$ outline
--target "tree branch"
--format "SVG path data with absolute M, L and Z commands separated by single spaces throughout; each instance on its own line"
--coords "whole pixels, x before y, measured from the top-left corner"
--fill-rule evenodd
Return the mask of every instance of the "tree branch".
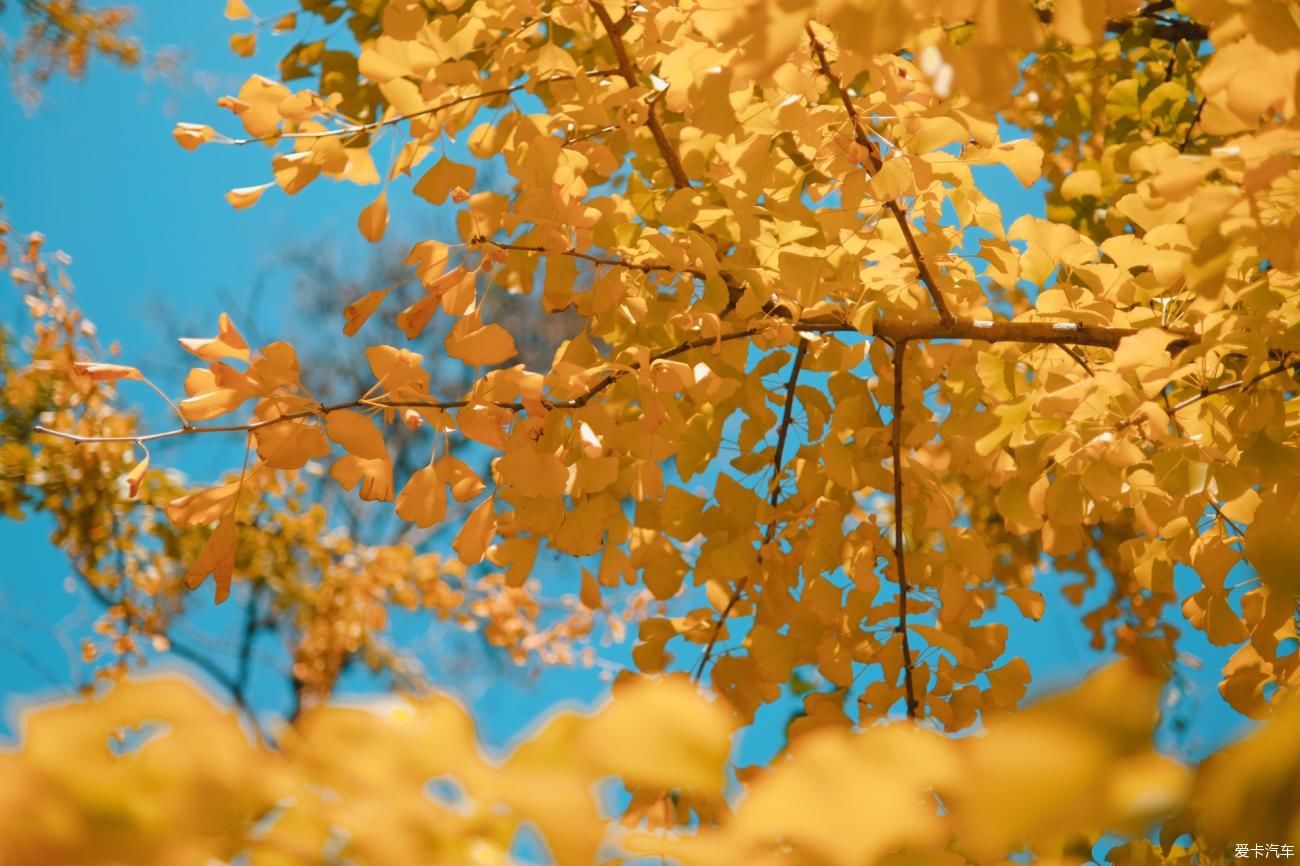
M 891 444 L 893 467 L 894 528 L 894 546 L 897 578 L 899 586 L 897 631 L 901 635 L 907 718 L 915 720 L 917 713 L 917 705 L 912 668 L 912 659 L 907 622 L 907 607 L 909 587 L 905 567 L 903 513 L 902 415 L 904 410 L 903 391 L 904 358 L 908 340 L 902 339 L 895 342 L 893 348 L 893 400 L 891 424 Z
M 1211 388 L 1204 388 L 1198 393 L 1168 407 L 1167 412 L 1171 419 L 1179 412 L 1211 397 L 1234 391 L 1249 389 L 1261 381 L 1294 370 L 1300 370 L 1300 360 L 1280 365 L 1258 374 L 1248 380 L 1238 380 Z M 1144 416 L 1134 415 L 1121 422 L 1116 429 L 1123 430 L 1143 420 Z
M 867 151 L 870 172 L 873 176 L 882 169 L 883 161 L 879 148 L 869 135 L 851 98 L 831 68 L 824 46 L 817 37 L 810 21 L 805 27 L 822 75 L 827 78 L 843 105 L 852 123 L 855 141 Z M 917 269 L 919 278 L 926 288 L 941 319 L 946 322 L 953 318 L 920 249 L 906 211 L 895 199 L 884 203 L 900 228 Z
M 661 123 L 655 113 L 655 102 L 652 98 L 648 107 L 646 124 L 652 135 L 678 190 L 690 188 L 691 184 L 678 154 L 669 141 Z M 639 86 L 635 67 L 631 61 L 619 29 L 602 3 L 595 0 L 589 4 L 608 35 L 618 62 L 618 70 L 630 88 L 635 88 Z
M 797 347 L 788 381 L 782 419 L 779 426 L 773 461 L 773 476 L 770 487 L 769 503 L 774 510 L 780 503 L 780 482 L 783 468 L 785 447 L 792 422 L 797 383 L 806 355 L 809 343 L 806 339 L 801 339 Z M 692 677 L 695 682 L 699 681 L 711 657 L 727 621 L 749 581 L 748 576 L 744 576 L 738 581 L 716 623 L 704 651 Z M 765 530 L 763 544 L 769 544 L 775 537 L 776 519 L 775 511 Z
M 1096 327 L 1074 322 L 1004 322 L 952 319 L 946 322 L 918 322 L 899 320 L 877 320 L 870 334 L 894 343 L 938 339 L 1090 346 L 1116 349 L 1123 338 L 1138 333 L 1137 329 Z M 154 433 L 131 436 L 84 436 L 37 425 L 34 432 L 80 443 L 146 443 L 182 436 L 236 432 L 249 433 L 284 422 L 320 417 L 336 411 L 364 408 L 390 409 L 405 408 L 449 410 L 481 405 L 517 412 L 527 411 L 528 406 L 520 401 L 435 400 L 390 400 L 361 398 L 294 412 L 269 419 L 238 424 L 181 427 Z M 641 369 L 637 362 L 611 372 L 578 396 L 567 400 L 542 400 L 539 405 L 548 410 L 579 409 L 630 372 Z M 768 329 L 766 323 L 719 336 L 694 339 L 650 356 L 650 362 L 668 359 L 697 348 L 754 336 Z M 859 332 L 859 327 L 835 317 L 826 316 L 790 321 L 795 330 L 810 332 Z M 1189 331 L 1165 329 L 1171 336 L 1171 349 L 1199 342 L 1199 336 Z M 1239 382 L 1210 391 L 1216 394 L 1242 386 Z M 1260 375 L 1255 381 L 1291 368 L 1293 364 Z
M 231 138 L 224 136 L 213 139 L 215 143 L 237 146 L 277 141 L 283 139 L 315 139 L 364 134 L 388 126 L 436 114 L 469 102 L 509 95 L 526 89 L 531 86 L 574 80 L 578 76 L 566 74 L 560 74 L 541 80 L 465 95 L 441 104 L 406 114 L 362 124 L 354 124 L 329 130 L 284 133 L 280 132 L 261 136 L 242 138 Z M 609 77 L 619 73 L 618 69 L 600 69 L 583 72 L 584 77 Z

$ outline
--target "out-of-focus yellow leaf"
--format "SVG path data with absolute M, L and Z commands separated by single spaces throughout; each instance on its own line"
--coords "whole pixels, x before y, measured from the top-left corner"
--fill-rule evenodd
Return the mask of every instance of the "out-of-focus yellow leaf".
M 633 785 L 660 788 L 686 788 L 715 797 L 722 794 L 733 723 L 726 711 L 716 703 L 707 701 L 689 684 L 680 680 L 642 681 L 616 689 L 611 705 L 592 719 L 579 747 L 600 770 L 616 775 Z
M 343 331 L 346 336 L 353 337 L 373 314 L 390 292 L 392 289 L 379 289 L 370 292 L 346 306 L 344 310 L 345 323 Z

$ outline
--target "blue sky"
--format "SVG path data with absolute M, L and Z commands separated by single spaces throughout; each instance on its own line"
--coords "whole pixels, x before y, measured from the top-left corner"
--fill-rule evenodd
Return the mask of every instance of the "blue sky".
M 123 362 L 147 367 L 159 357 L 179 358 L 171 333 L 152 325 L 162 309 L 180 311 L 186 321 L 213 323 L 218 312 L 245 297 L 283 244 L 326 239 L 342 256 L 369 254 L 355 227 L 357 213 L 377 190 L 319 181 L 292 200 L 273 188 L 251 209 L 235 212 L 222 197 L 227 190 L 270 180 L 269 151 L 261 146 L 230 148 L 209 145 L 192 154 L 178 147 L 169 134 L 178 120 L 208 123 L 221 130 L 238 132 L 233 116 L 215 106 L 217 96 L 235 92 L 248 74 L 272 71 L 289 38 L 264 34 L 255 60 L 235 58 L 225 41 L 236 28 L 221 17 L 221 2 L 183 3 L 141 0 L 133 30 L 150 50 L 175 45 L 185 52 L 179 82 L 149 81 L 141 74 L 94 62 L 84 82 L 57 81 L 47 89 L 43 106 L 30 118 L 11 98 L 0 98 L 0 126 L 5 132 L 0 188 L 8 220 L 20 231 L 41 230 L 51 245 L 69 252 L 80 304 L 99 328 L 101 341 L 123 345 Z M 97 613 L 87 601 L 65 590 L 66 563 L 46 540 L 48 526 L 35 519 L 22 525 L 0 520 L 0 548 L 10 552 L 0 587 L 0 691 L 11 711 L 23 698 L 46 692 L 49 677 L 69 676 L 60 630 L 86 629 Z M 502 680 L 475 697 L 490 740 L 503 742 L 560 701 L 593 701 L 606 687 L 593 673 L 558 671 L 534 681 L 519 676 Z M 1036 624 L 1014 615 L 1008 654 L 1028 657 L 1035 675 L 1034 691 L 1073 682 L 1102 660 L 1087 648 L 1087 635 L 1069 610 Z M 1210 647 L 1184 623 L 1182 649 L 1204 659 L 1204 668 L 1194 678 L 1196 707 L 1193 725 L 1202 741 L 1190 745 L 1198 756 L 1240 729 L 1240 720 L 1220 699 L 1215 688 L 1224 652 Z M 1025 191 L 1001 167 L 982 170 L 1009 223 L 1020 213 L 1043 213 L 1041 188 Z M 429 206 L 397 191 L 391 198 L 395 233 L 404 224 L 429 224 Z M 23 316 L 17 291 L 0 297 L 0 318 L 22 330 Z M 268 315 L 284 318 L 289 287 L 271 280 Z M 1050 573 L 1038 579 L 1051 608 L 1064 609 Z M 219 632 L 233 625 L 220 616 L 206 615 L 197 620 Z M 154 461 L 182 462 L 181 449 L 166 449 Z M 180 384 L 163 376 L 160 384 L 174 393 Z M 755 757 L 772 744 L 751 743 Z M 12 9 L 4 23 L 12 33 Z M 626 659 L 626 647 L 611 657 Z

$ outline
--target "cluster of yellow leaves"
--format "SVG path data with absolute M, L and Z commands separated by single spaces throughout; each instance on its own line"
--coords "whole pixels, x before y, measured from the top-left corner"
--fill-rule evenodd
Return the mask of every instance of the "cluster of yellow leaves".
M 212 575 L 218 602 L 229 598 L 234 575 L 251 586 L 254 618 L 272 616 L 270 626 L 286 643 L 298 705 L 311 706 L 328 697 L 344 667 L 355 661 L 377 672 L 389 672 L 406 688 L 422 688 L 425 674 L 388 637 L 391 610 L 422 611 L 447 623 L 451 632 L 477 632 L 516 661 L 594 665 L 594 639 L 621 638 L 628 624 L 645 615 L 637 604 L 618 610 L 592 610 L 573 597 L 542 604 L 536 583 L 508 582 L 501 572 L 471 575 L 459 560 L 421 551 L 404 541 L 363 543 L 338 527 L 339 519 L 313 500 L 306 465 L 328 454 L 334 439 L 357 445 L 374 426 L 359 414 L 335 413 L 329 426 L 281 419 L 296 399 L 305 405 L 292 348 L 278 343 L 253 353 L 228 317 L 220 320 L 217 337 L 181 341 L 186 350 L 209 362 L 185 379 L 189 396 L 175 404 L 186 424 L 216 416 L 267 393 L 255 416 L 275 421 L 249 435 L 256 466 L 211 486 L 187 489 L 175 474 L 152 468 L 136 415 L 113 406 L 116 386 L 149 384 L 139 369 L 121 363 L 85 360 L 87 353 L 99 354 L 94 326 L 77 308 L 62 254 L 45 255 L 40 234 L 10 240 L 8 225 L 0 222 L 0 265 L 11 265 L 12 282 L 24 289 L 34 338 L 21 348 L 0 334 L 0 472 L 0 515 L 17 521 L 39 511 L 54 521 L 50 540 L 64 552 L 78 581 L 104 608 L 81 653 L 98 678 L 119 678 L 154 652 L 195 652 L 172 635 L 187 609 L 188 592 Z M 477 494 L 483 487 L 467 464 L 448 454 L 435 464 L 458 502 Z M 400 392 L 411 354 L 371 352 L 379 377 Z M 41 435 L 38 423 L 91 442 Z M 349 452 L 339 461 L 345 472 L 357 457 Z
M 327 437 L 346 451 L 331 474 L 365 498 L 398 500 L 398 515 L 426 527 L 444 517 L 448 490 L 476 503 L 452 545 L 462 563 L 491 562 L 518 586 L 542 549 L 601 558 L 586 593 L 634 581 L 665 602 L 701 586 L 708 605 L 643 622 L 635 660 L 648 673 L 672 665 L 671 641 L 702 647 L 738 640 L 711 668 L 712 684 L 749 718 L 800 669 L 815 669 L 829 689 L 808 695 L 798 729 L 869 722 L 887 715 L 913 686 L 921 712 L 956 730 L 1015 705 L 1030 679 L 1025 661 L 1003 658 L 1008 626 L 984 619 L 1004 599 L 1031 619 L 1046 608 L 1033 576 L 1044 559 L 1083 578 L 1062 588 L 1075 604 L 1098 579 L 1096 554 L 1116 589 L 1085 618 L 1096 643 L 1164 665 L 1175 660 L 1171 601 L 1217 643 L 1249 642 L 1230 666 L 1223 690 L 1237 708 L 1257 713 L 1294 667 L 1276 656 L 1277 641 L 1292 634 L 1289 592 L 1274 592 L 1296 560 L 1269 522 L 1251 526 L 1259 503 L 1284 526 L 1294 502 L 1295 410 L 1288 398 L 1297 334 L 1295 24 L 1284 2 L 928 3 L 762 3 L 721 8 L 645 3 L 629 8 L 491 0 L 439 8 L 405 0 L 367 11 L 321 1 L 307 10 L 329 22 L 345 16 L 361 47 L 354 57 L 300 44 L 281 67 L 298 79 L 319 66 L 319 88 L 298 90 L 256 75 L 223 103 L 252 137 L 274 148 L 275 184 L 294 195 L 318 176 L 380 184 L 371 149 L 383 136 L 396 138 L 384 193 L 358 220 L 368 240 L 383 234 L 390 186 L 411 175 L 414 196 L 457 209 L 460 240 L 418 243 L 409 259 L 427 293 L 395 318 L 413 341 L 437 314 L 451 318 L 446 354 L 487 371 L 459 401 L 430 399 L 418 356 L 394 346 L 367 349 L 377 384 L 352 407 L 321 407 L 250 385 L 233 396 L 260 399 L 254 417 L 321 415 Z M 837 331 L 874 335 L 880 321 L 932 322 L 935 298 L 963 321 L 1005 316 L 1082 335 L 1087 328 L 1134 330 L 1115 350 L 1017 344 L 915 343 L 907 351 L 904 406 L 943 406 L 942 420 L 909 412 L 902 421 L 909 589 L 901 601 L 881 496 L 897 473 L 880 409 L 894 402 L 884 341 L 835 338 Z M 437 458 L 410 479 L 394 479 L 367 406 L 498 451 L 491 478 L 463 478 Z M 511 366 L 512 335 L 482 317 L 492 292 L 538 293 L 543 310 L 576 312 L 584 326 L 542 372 Z M 1002 165 L 1027 187 L 1038 179 L 1045 155 L 1055 223 L 1025 215 L 1009 226 L 975 181 L 983 166 Z M 515 184 L 508 194 L 476 188 L 476 169 L 434 149 L 462 134 L 474 159 L 501 159 Z M 807 421 L 786 454 L 771 443 L 788 435 L 770 378 L 791 368 L 791 345 L 805 346 L 788 386 Z M 344 331 L 354 337 L 382 310 L 389 290 L 375 289 L 348 308 Z M 1238 599 L 1221 579 L 1244 555 L 1264 580 Z M 1206 591 L 1180 600 L 1172 587 L 1175 564 L 1202 570 Z M 1001 139 L 997 111 L 1022 121 L 1035 139 Z M 403 359 L 400 386 L 377 367 L 373 352 Z M 186 147 L 217 135 L 191 126 L 176 133 Z M 261 193 L 236 191 L 237 206 Z
M 487 757 L 466 711 L 446 696 L 323 706 L 302 715 L 275 750 L 250 743 L 232 713 L 216 708 L 202 692 L 178 679 L 126 681 L 95 701 L 31 709 L 23 716 L 21 745 L 0 755 L 6 782 L 0 794 L 0 833 L 7 862 L 160 864 L 214 858 L 260 865 L 318 862 L 491 864 L 544 857 L 558 864 L 621 863 L 656 853 L 683 864 L 995 864 L 1029 847 L 1043 863 L 1082 864 L 1105 832 L 1139 836 L 1152 820 L 1173 816 L 1166 833 L 1193 840 L 1156 846 L 1142 840 L 1112 849 L 1110 864 L 1224 863 L 1237 838 L 1296 841 L 1300 802 L 1291 779 L 1300 765 L 1295 704 L 1250 738 L 1199 768 L 1187 769 L 1150 748 L 1160 683 L 1123 663 L 1095 674 L 1074 691 L 1049 698 L 984 734 L 953 740 L 900 722 L 859 733 L 824 731 L 801 741 L 773 768 L 744 770 L 736 783 L 726 783 L 733 724 L 726 711 L 680 680 L 644 680 L 616 686 L 611 702 L 592 715 L 558 712 L 499 759 Z M 630 790 L 670 808 L 685 805 L 715 815 L 715 825 L 652 830 L 654 819 L 624 827 L 608 811 Z
M 84 75 L 91 54 L 95 53 L 127 66 L 135 66 L 141 59 L 140 43 L 121 32 L 134 14 L 132 7 L 125 5 L 91 8 L 81 0 L 26 0 L 18 4 L 27 24 L 13 46 L 6 45 L 6 63 L 10 66 L 16 97 L 30 108 L 39 104 L 41 87 L 60 71 L 75 79 Z M 0 45 L 6 41 L 0 36 Z
M 1027 691 L 1028 662 L 1004 657 L 1009 628 L 998 612 L 1044 616 L 1048 581 L 1076 606 L 1100 580 L 1111 590 L 1084 617 L 1097 649 L 1113 648 L 1159 671 L 1177 664 L 1178 614 L 1216 644 L 1236 646 L 1220 688 L 1239 711 L 1266 717 L 1300 678 L 1300 655 L 1279 650 L 1295 639 L 1298 551 L 1290 528 L 1300 516 L 1300 200 L 1300 122 L 1296 110 L 1300 25 L 1285 0 L 759 2 L 754 4 L 480 2 L 359 4 L 314 0 L 303 9 L 328 23 L 345 18 L 356 44 L 299 43 L 280 66 L 285 82 L 319 74 L 315 90 L 255 76 L 219 104 L 271 151 L 272 182 L 231 192 L 233 206 L 251 206 L 272 184 L 294 196 L 321 176 L 384 189 L 357 219 L 367 241 L 383 236 L 394 189 L 455 212 L 458 237 L 417 243 L 408 260 L 425 293 L 401 311 L 385 308 L 391 290 L 376 287 L 347 307 L 344 334 L 363 338 L 368 320 L 389 315 L 409 341 L 420 341 L 436 315 L 448 321 L 442 352 L 477 372 L 456 399 L 434 398 L 424 352 L 378 344 L 364 350 L 374 385 L 350 401 L 325 406 L 302 386 L 296 352 L 285 342 L 253 350 L 224 316 L 213 339 L 182 341 L 205 364 L 187 378 L 183 433 L 249 431 L 257 454 L 216 503 L 172 514 L 180 523 L 218 523 L 190 577 L 238 575 L 231 516 L 328 453 L 332 479 L 421 528 L 448 524 L 452 501 L 466 509 L 448 533 L 457 562 L 519 589 L 544 551 L 583 558 L 582 607 L 601 610 L 604 590 L 635 583 L 666 605 L 641 624 L 633 660 L 644 674 L 670 671 L 680 647 L 746 725 L 797 677 L 816 675 L 769 802 L 755 790 L 730 823 L 691 805 L 707 829 L 671 853 L 686 860 L 789 858 L 853 863 L 914 845 L 927 862 L 1000 859 L 1023 838 L 1072 863 L 1071 821 L 1126 824 L 1183 801 L 1183 775 L 1137 745 L 1134 709 L 1112 699 L 1015 720 L 967 747 L 919 734 L 819 732 L 868 727 L 905 707 L 949 731 L 1000 724 Z M 918 759 L 896 773 L 894 803 L 953 786 L 943 812 L 960 826 L 961 849 L 918 812 L 854 836 L 843 825 L 876 802 L 844 779 L 828 786 L 824 809 L 785 810 L 787 787 L 809 801 L 823 768 L 891 766 L 891 736 Z M 576 315 L 582 327 L 541 370 L 514 364 L 515 338 L 490 317 L 493 293 L 536 295 L 543 311 Z M 1024 215 L 1009 224 L 979 185 L 990 165 L 1030 187 L 1046 166 L 1051 221 Z M 1011 742 L 1026 743 L 1069 784 L 1039 789 L 1031 777 L 998 788 Z M 428 466 L 397 478 L 386 433 L 402 423 L 428 436 Z M 461 137 L 474 161 L 499 160 L 512 185 L 492 190 L 449 144 Z M 447 455 L 453 436 L 491 456 L 484 472 Z M 207 126 L 181 125 L 175 136 L 186 148 L 228 139 Z M 984 808 L 1015 814 L 990 829 L 966 816 Z M 1032 138 L 1004 140 L 998 120 L 1020 121 Z M 1186 566 L 1202 588 L 1181 594 L 1173 577 Z M 872 743 L 855 757 L 822 743 Z M 1104 696 L 1142 691 L 1105 679 Z M 129 378 L 116 369 L 86 368 L 91 378 Z M 1039 809 L 1007 810 L 1013 790 Z M 832 823 L 846 847 L 824 840 Z

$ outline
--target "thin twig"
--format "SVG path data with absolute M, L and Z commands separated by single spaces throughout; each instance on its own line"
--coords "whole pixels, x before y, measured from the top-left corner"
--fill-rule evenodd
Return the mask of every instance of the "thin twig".
M 769 503 L 774 512 L 765 530 L 763 541 L 765 545 L 771 543 L 775 535 L 777 521 L 775 511 L 780 502 L 781 494 L 780 482 L 783 470 L 784 452 L 792 422 L 797 383 L 808 349 L 809 341 L 801 338 L 797 347 L 788 381 L 782 419 L 778 430 L 773 463 L 773 476 L 770 486 Z M 738 581 L 715 624 L 709 640 L 692 676 L 693 681 L 698 682 L 702 676 L 728 619 L 749 582 L 747 574 Z
M 398 400 L 372 399 L 363 396 L 352 400 L 284 414 L 273 418 L 239 424 L 192 426 L 135 436 L 86 436 L 39 426 L 34 427 L 34 432 L 80 443 L 143 443 L 181 436 L 238 432 L 250 433 L 285 422 L 325 416 L 333 412 L 367 407 L 380 409 L 419 408 L 447 410 L 476 406 L 492 406 L 517 412 L 527 411 L 528 405 L 520 401 L 479 401 L 468 399 L 445 401 L 431 398 L 424 400 Z M 563 410 L 580 408 L 628 374 L 642 368 L 638 361 L 621 368 L 614 370 L 577 397 L 563 401 L 543 400 L 539 404 L 547 410 Z M 671 358 L 694 349 L 757 335 L 767 329 L 760 326 L 714 337 L 707 337 L 686 341 L 673 348 L 651 355 L 650 363 Z
M 328 130 L 271 133 L 267 135 L 243 138 L 231 138 L 223 136 L 214 139 L 215 143 L 237 146 L 278 141 L 282 139 L 317 139 L 364 134 L 388 126 L 436 114 L 469 102 L 509 95 L 533 86 L 575 80 L 576 75 L 562 74 L 536 81 L 484 91 L 455 98 L 451 101 L 410 113 L 361 124 L 355 124 Z M 618 69 L 600 69 L 583 72 L 583 77 L 608 77 L 619 73 Z
M 1271 377 L 1294 370 L 1300 370 L 1300 361 L 1286 363 L 1260 373 L 1248 380 L 1238 380 L 1211 388 L 1204 388 L 1199 392 L 1169 407 L 1167 411 L 1171 418 L 1178 413 L 1210 397 L 1239 390 L 1248 390 L 1260 382 Z M 1123 430 L 1143 420 L 1144 416 L 1133 415 L 1118 424 L 1118 430 Z
M 905 567 L 903 509 L 902 418 L 904 409 L 903 396 L 904 362 L 907 340 L 899 340 L 893 346 L 893 401 L 891 423 L 891 444 L 893 467 L 894 528 L 894 545 L 897 581 L 899 586 L 897 631 L 901 636 L 907 718 L 916 719 L 917 711 L 907 619 L 908 614 L 907 607 L 909 587 Z

